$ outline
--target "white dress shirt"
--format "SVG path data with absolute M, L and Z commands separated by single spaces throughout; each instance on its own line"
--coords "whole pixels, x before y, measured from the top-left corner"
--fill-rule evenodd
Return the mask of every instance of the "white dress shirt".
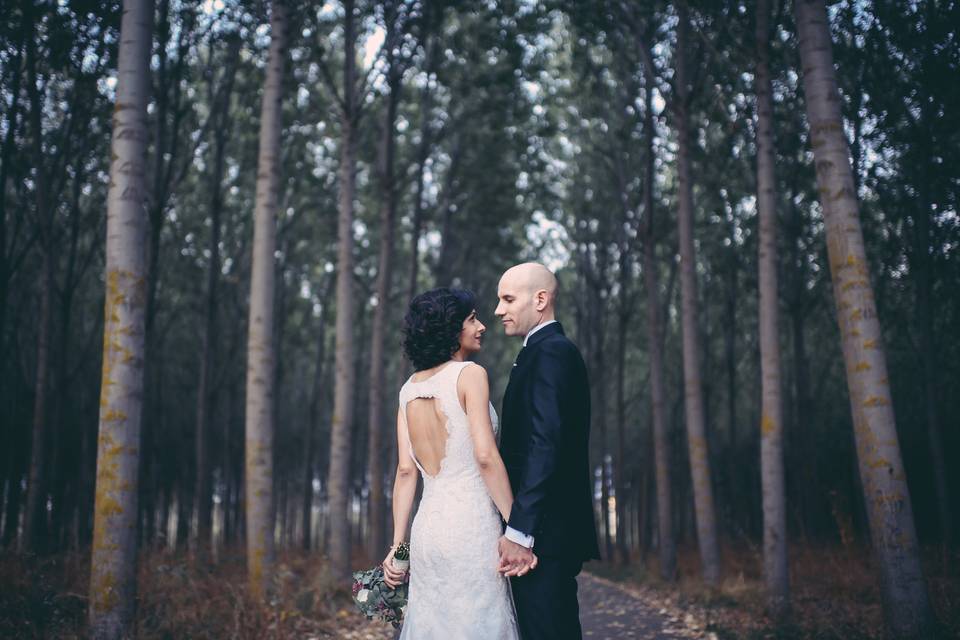
M 558 321 L 554 319 L 552 319 L 541 323 L 537 325 L 529 331 L 526 335 L 524 339 L 523 346 L 527 346 L 528 341 L 532 335 L 544 327 L 556 322 Z
M 504 536 L 509 540 L 527 548 L 533 548 L 535 540 L 533 536 L 525 534 L 507 525 Z M 528 341 L 532 335 L 544 327 L 558 321 L 553 319 L 541 323 L 530 330 L 526 335 L 524 339 L 523 346 L 527 346 Z

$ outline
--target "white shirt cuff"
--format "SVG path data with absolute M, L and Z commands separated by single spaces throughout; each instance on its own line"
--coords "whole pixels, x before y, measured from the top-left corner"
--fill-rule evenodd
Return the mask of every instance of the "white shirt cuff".
M 513 542 L 529 549 L 534 546 L 534 537 L 523 533 L 511 527 L 507 526 L 504 534 L 507 539 Z

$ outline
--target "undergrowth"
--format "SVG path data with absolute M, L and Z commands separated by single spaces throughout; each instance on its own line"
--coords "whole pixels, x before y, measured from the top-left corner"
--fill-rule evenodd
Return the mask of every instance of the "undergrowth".
M 170 640 L 184 638 L 239 639 L 338 638 L 344 625 L 356 626 L 357 622 L 346 585 L 337 585 L 324 559 L 317 555 L 283 554 L 279 556 L 268 602 L 253 601 L 246 592 L 244 560 L 241 551 L 227 551 L 214 562 L 200 562 L 194 556 L 155 551 L 141 554 L 138 566 L 138 586 L 135 637 L 139 640 Z M 77 553 L 46 557 L 6 553 L 0 556 L 0 638 L 78 640 L 86 637 L 89 555 Z

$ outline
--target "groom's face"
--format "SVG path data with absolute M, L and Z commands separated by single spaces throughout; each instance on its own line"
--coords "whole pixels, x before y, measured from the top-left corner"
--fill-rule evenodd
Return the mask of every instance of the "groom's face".
M 502 322 L 506 335 L 523 337 L 538 324 L 538 319 L 542 314 L 537 311 L 535 304 L 536 298 L 528 283 L 522 281 L 513 274 L 507 273 L 500 281 L 498 288 L 498 304 L 494 313 Z

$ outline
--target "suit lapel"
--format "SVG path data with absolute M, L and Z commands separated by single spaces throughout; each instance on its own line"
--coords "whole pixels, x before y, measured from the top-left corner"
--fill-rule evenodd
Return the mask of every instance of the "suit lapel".
M 535 350 L 541 342 L 550 336 L 557 333 L 564 334 L 563 329 L 559 322 L 554 322 L 540 329 L 527 339 L 527 345 L 520 350 L 511 369 L 508 384 L 504 392 L 503 403 L 501 409 L 501 416 L 503 420 L 503 426 L 505 430 L 513 430 L 510 421 L 513 412 L 510 410 L 514 401 L 513 397 L 519 387 L 524 376 L 528 374 L 532 355 Z

